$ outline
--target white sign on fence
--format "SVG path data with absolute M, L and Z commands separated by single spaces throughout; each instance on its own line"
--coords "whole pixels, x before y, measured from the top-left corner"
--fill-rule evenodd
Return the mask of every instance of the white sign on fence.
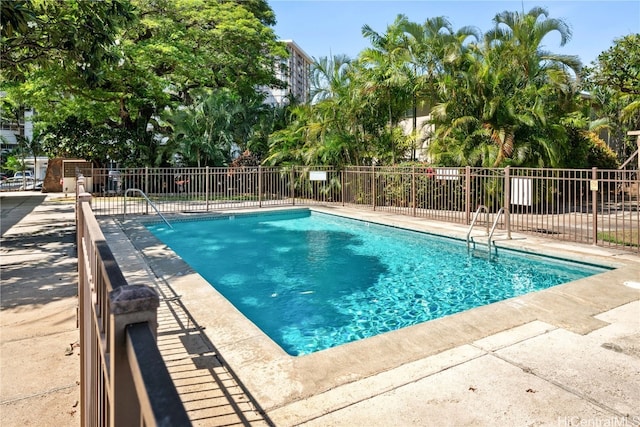
M 511 204 L 513 205 L 532 206 L 532 179 L 528 178 L 511 178 Z
M 312 181 L 326 181 L 327 179 L 327 172 L 325 171 L 310 171 L 309 174 L 309 180 Z
M 458 180 L 459 178 L 459 170 L 457 169 L 445 168 L 436 168 L 436 177 L 437 179 L 446 180 Z

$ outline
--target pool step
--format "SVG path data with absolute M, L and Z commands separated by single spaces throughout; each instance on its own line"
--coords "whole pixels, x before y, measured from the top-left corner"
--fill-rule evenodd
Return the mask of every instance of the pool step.
M 477 240 L 472 235 L 469 240 L 469 245 L 468 252 L 471 256 L 490 259 L 497 254 L 497 248 L 493 239 L 491 242 L 491 246 L 490 247 L 487 239 L 485 238 L 488 236 L 476 236 L 482 238 Z

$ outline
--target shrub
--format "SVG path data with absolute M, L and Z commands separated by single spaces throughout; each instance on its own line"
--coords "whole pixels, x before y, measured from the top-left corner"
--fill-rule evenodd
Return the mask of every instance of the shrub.
M 619 164 L 617 157 L 614 151 L 610 149 L 604 141 L 597 136 L 595 132 L 582 130 L 570 127 L 568 132 L 569 138 L 569 145 L 570 149 L 565 161 L 564 167 L 585 169 L 595 167 L 603 169 L 614 169 L 618 168 Z

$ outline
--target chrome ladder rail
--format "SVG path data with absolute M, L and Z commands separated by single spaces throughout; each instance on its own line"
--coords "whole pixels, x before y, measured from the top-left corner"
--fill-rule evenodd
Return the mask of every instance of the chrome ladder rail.
M 124 193 L 124 201 L 123 220 L 126 215 L 127 197 L 128 192 L 136 192 L 142 195 L 144 199 L 148 202 L 158 215 L 169 227 L 169 228 L 173 229 L 172 225 L 166 219 L 157 208 L 155 205 L 142 190 L 135 188 L 128 188 Z
M 468 230 L 466 238 L 467 248 L 470 252 L 470 243 L 473 242 L 475 247 L 475 243 L 471 237 L 471 233 L 481 212 L 484 211 L 486 215 L 486 225 L 487 229 L 486 233 L 489 234 L 489 209 L 484 205 L 479 205 L 475 212 Z
M 504 207 L 501 207 L 497 213 L 490 231 L 488 235 L 488 241 L 489 253 L 491 253 L 491 249 L 492 239 L 493 235 L 499 220 L 504 211 Z
M 486 226 L 487 244 L 489 257 L 491 257 L 491 252 L 493 240 L 493 236 L 498 223 L 500 218 L 504 212 L 504 207 L 501 207 L 497 213 L 492 224 L 491 228 L 489 230 L 489 209 L 484 205 L 479 205 L 474 215 L 472 220 L 466 237 L 467 247 L 468 253 L 471 249 L 471 243 L 473 243 L 475 248 L 475 242 L 471 235 L 472 231 L 481 212 L 484 211 L 486 215 L 485 219 Z

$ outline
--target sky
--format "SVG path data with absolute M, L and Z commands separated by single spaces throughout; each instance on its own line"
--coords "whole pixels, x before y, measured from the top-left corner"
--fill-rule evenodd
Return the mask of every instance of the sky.
M 562 19 L 572 28 L 572 38 L 564 47 L 560 47 L 560 37 L 552 33 L 543 39 L 543 49 L 558 54 L 578 55 L 584 65 L 589 65 L 598 55 L 612 46 L 615 39 L 634 33 L 640 33 L 640 0 L 584 0 L 580 1 L 552 0 L 529 1 L 519 0 L 486 1 L 482 0 L 414 0 L 410 1 L 370 0 L 267 0 L 276 15 L 277 24 L 273 27 L 279 39 L 295 41 L 312 59 L 344 53 L 354 59 L 359 52 L 370 46 L 368 39 L 362 38 L 361 27 L 366 24 L 382 35 L 399 14 L 405 14 L 410 21 L 421 23 L 431 17 L 446 16 L 456 30 L 464 26 L 475 26 L 483 33 L 491 29 L 493 16 L 505 10 L 521 12 L 539 6 L 548 9 L 549 17 Z

